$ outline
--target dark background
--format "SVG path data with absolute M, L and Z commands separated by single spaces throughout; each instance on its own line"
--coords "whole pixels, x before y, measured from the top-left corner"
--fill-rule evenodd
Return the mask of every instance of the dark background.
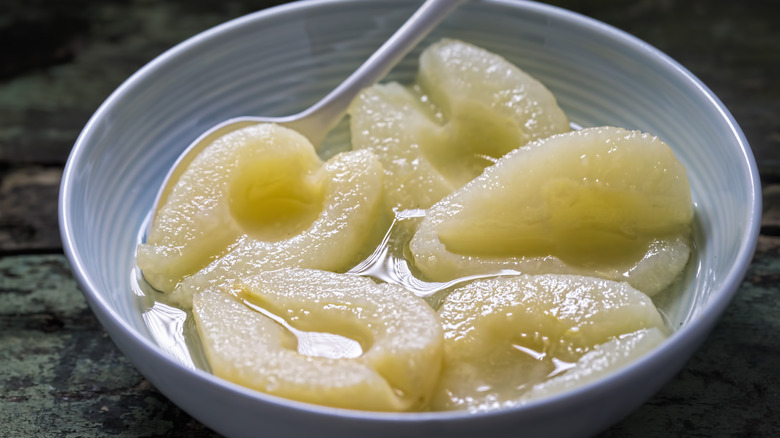
M 159 54 L 192 35 L 230 19 L 283 2 L 255 0 L 101 0 L 0 0 L 0 388 L 0 436 L 213 436 L 212 432 L 177 408 L 151 386 L 118 351 L 91 314 L 70 273 L 57 230 L 57 194 L 62 168 L 79 132 L 103 100 L 132 73 Z M 557 0 L 548 2 L 596 18 L 639 37 L 671 56 L 703 81 L 724 102 L 746 134 L 756 156 L 764 187 L 765 211 L 757 253 L 741 290 L 710 338 L 681 373 L 638 411 L 604 433 L 603 437 L 714 436 L 780 436 L 780 385 L 777 371 L 780 367 L 780 301 L 778 297 L 780 214 L 780 24 L 780 0 L 715 1 L 695 0 Z

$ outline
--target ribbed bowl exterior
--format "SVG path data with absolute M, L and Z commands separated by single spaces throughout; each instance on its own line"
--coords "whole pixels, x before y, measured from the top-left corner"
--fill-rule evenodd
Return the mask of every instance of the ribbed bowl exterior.
M 479 432 L 499 436 L 587 436 L 604 429 L 636 408 L 678 371 L 703 340 L 736 291 L 752 255 L 757 238 L 761 208 L 759 179 L 752 153 L 737 123 L 710 90 L 680 65 L 647 44 L 602 23 L 557 8 L 531 2 L 490 0 L 469 2 L 458 9 L 388 76 L 388 80 L 412 81 L 421 48 L 442 37 L 461 39 L 501 55 L 544 82 L 572 121 L 583 126 L 611 125 L 651 132 L 667 142 L 687 168 L 696 207 L 696 255 L 679 291 L 663 308 L 677 332 L 662 347 L 611 377 L 565 394 L 522 407 L 487 414 L 445 413 L 384 414 L 343 411 L 287 401 L 250 391 L 185 366 L 158 346 L 143 322 L 137 297 L 132 291 L 135 242 L 164 176 L 181 151 L 202 132 L 225 119 L 243 115 L 286 116 L 308 107 L 341 82 L 389 36 L 420 4 L 416 1 L 323 1 L 302 1 L 245 16 L 191 38 L 155 59 L 120 86 L 92 117 L 75 144 L 63 177 L 60 199 L 60 223 L 65 250 L 90 305 L 115 341 L 149 380 L 178 405 L 215 430 L 229 436 L 305 436 L 314 432 L 319 436 L 469 436 Z M 327 140 L 335 146 L 349 141 L 345 122 Z

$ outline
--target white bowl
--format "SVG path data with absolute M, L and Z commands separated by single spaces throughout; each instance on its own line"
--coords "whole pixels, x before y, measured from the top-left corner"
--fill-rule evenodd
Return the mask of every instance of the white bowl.
M 678 371 L 699 346 L 733 296 L 750 262 L 759 230 L 760 186 L 754 159 L 742 131 L 718 98 L 686 69 L 652 47 L 603 23 L 557 8 L 531 2 L 490 0 L 467 3 L 450 16 L 422 46 L 444 36 L 464 40 L 506 57 L 547 85 L 572 120 L 582 126 L 613 125 L 650 132 L 668 142 L 688 170 L 696 209 L 695 227 L 696 253 L 679 293 L 661 307 L 677 331 L 658 349 L 609 377 L 569 392 L 520 407 L 481 414 L 450 412 L 393 414 L 339 410 L 276 398 L 226 382 L 188 363 L 188 359 L 159 343 L 142 316 L 142 304 L 135 289 L 134 252 L 137 239 L 163 177 L 182 149 L 206 129 L 222 120 L 241 115 L 287 115 L 307 107 L 334 87 L 376 49 L 418 6 L 418 1 L 302 1 L 262 11 L 218 26 L 169 50 L 133 75 L 104 102 L 81 133 L 68 161 L 61 186 L 60 225 L 65 249 L 89 304 L 114 341 L 144 375 L 172 401 L 214 430 L 229 436 L 364 436 L 517 436 L 587 436 L 607 428 L 638 407 Z M 414 75 L 419 48 L 392 72 L 390 79 L 410 82 Z M 331 142 L 345 141 L 344 125 L 331 138 Z

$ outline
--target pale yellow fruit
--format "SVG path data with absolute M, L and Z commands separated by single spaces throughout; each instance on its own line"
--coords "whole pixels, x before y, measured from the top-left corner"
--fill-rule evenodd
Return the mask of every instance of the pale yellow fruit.
M 234 265 L 249 264 L 267 269 L 289 266 L 318 268 L 338 271 L 348 269 L 364 246 L 379 215 L 382 189 L 382 168 L 377 159 L 368 150 L 340 154 L 323 163 L 308 140 L 294 131 L 272 124 L 257 124 L 221 136 L 196 156 L 179 178 L 171 182 L 166 201 L 156 212 L 146 243 L 138 246 L 137 262 L 148 282 L 160 291 L 171 292 L 185 279 L 206 267 L 215 282 Z M 180 305 L 188 307 L 193 290 L 187 289 L 175 293 Z
M 482 274 L 508 269 L 530 274 L 547 273 L 575 273 L 627 281 L 647 294 L 655 294 L 667 287 L 682 272 L 690 253 L 689 233 L 693 215 L 690 187 L 685 170 L 668 146 L 656 137 L 619 128 L 601 127 L 561 134 L 537 141 L 507 155 L 477 178 L 431 208 L 410 243 L 415 265 L 430 279 L 441 281 L 465 275 Z
M 393 83 L 366 88 L 355 100 L 350 108 L 352 144 L 355 149 L 367 148 L 378 154 L 386 173 L 385 183 L 389 206 L 398 209 L 427 208 L 447 194 L 474 178 L 498 158 L 529 141 L 569 130 L 569 122 L 553 96 L 541 83 L 501 57 L 466 43 L 445 39 L 427 48 L 421 55 L 418 77 L 415 86 L 406 87 Z
M 238 384 L 274 395 L 300 401 L 342 408 L 379 411 L 404 411 L 421 409 L 429 400 L 441 367 L 442 331 L 435 312 L 422 300 L 403 288 L 387 284 L 377 284 L 367 278 L 307 269 L 282 269 L 245 277 L 225 290 L 207 289 L 194 296 L 193 312 L 210 367 L 215 375 Z M 298 330 L 339 335 L 359 342 L 363 354 L 353 358 L 336 358 L 305 355 L 296 351 L 297 337 L 273 319 L 252 308 L 263 309 Z
M 565 371 L 596 346 L 621 335 L 644 329 L 664 329 L 662 318 L 649 297 L 623 282 L 571 275 L 527 275 L 475 281 L 452 292 L 445 298 L 438 312 L 444 329 L 444 364 L 440 381 L 432 405 L 435 410 L 467 409 L 474 411 L 490 410 L 517 403 L 526 391 L 554 375 Z
M 520 398 L 522 402 L 529 401 L 557 394 L 578 386 L 584 385 L 606 376 L 641 357 L 660 345 L 667 338 L 659 328 L 651 328 L 618 336 L 607 342 L 596 346 L 590 351 L 581 357 L 571 368 L 560 374 L 534 386 Z

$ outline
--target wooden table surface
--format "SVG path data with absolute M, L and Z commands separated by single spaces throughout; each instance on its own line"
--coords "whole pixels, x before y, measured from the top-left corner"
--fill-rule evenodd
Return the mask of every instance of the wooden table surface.
M 213 436 L 217 435 L 172 404 L 142 377 L 112 343 L 89 310 L 64 257 L 57 226 L 57 194 L 63 166 L 79 132 L 97 107 L 125 78 L 166 49 L 211 26 L 276 3 L 262 0 L 101 0 L 4 0 L 0 6 L 0 386 L 0 436 Z M 606 437 L 717 436 L 780 437 L 780 295 L 780 43 L 780 3 L 776 0 L 714 1 L 703 0 L 559 0 L 552 3 L 597 18 L 637 36 L 665 52 L 694 73 L 718 95 L 741 125 L 754 151 L 761 172 L 765 202 L 763 224 L 756 254 L 740 291 L 709 338 L 681 372 L 640 409 L 602 434 Z

